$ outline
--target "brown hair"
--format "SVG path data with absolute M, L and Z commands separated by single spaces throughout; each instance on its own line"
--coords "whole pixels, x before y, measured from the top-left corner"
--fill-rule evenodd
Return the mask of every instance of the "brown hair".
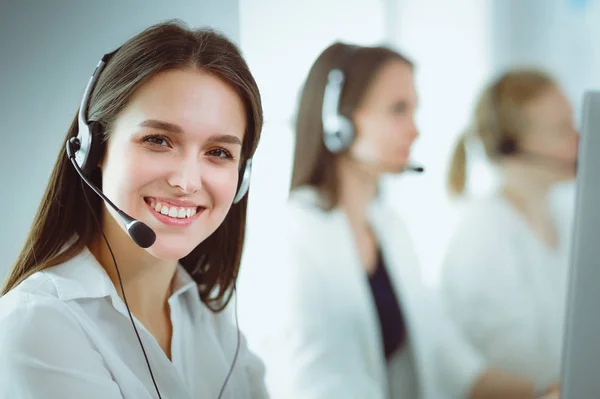
M 533 69 L 517 69 L 506 72 L 485 89 L 478 100 L 475 110 L 475 117 L 470 128 L 462 134 L 456 144 L 451 161 L 447 183 L 450 194 L 456 196 L 463 194 L 466 184 L 466 168 L 467 158 L 466 144 L 469 137 L 474 136 L 481 141 L 487 157 L 491 160 L 499 159 L 502 155 L 500 149 L 503 144 L 509 141 L 518 143 L 526 126 L 526 116 L 525 107 L 532 101 L 556 85 L 552 77 L 542 71 Z
M 154 25 L 135 35 L 118 49 L 99 77 L 89 103 L 88 119 L 93 123 L 101 125 L 104 142 L 109 138 L 112 124 L 139 87 L 157 73 L 171 69 L 196 67 L 221 79 L 235 89 L 244 103 L 246 115 L 246 129 L 243 142 L 241 165 L 254 154 L 259 141 L 263 120 L 261 99 L 257 85 L 246 63 L 235 44 L 212 29 L 190 29 L 181 21 L 173 20 Z M 2 290 L 4 295 L 33 273 L 65 262 L 77 255 L 95 238 L 98 231 L 94 221 L 94 213 L 98 220 L 103 208 L 101 199 L 83 184 L 65 152 L 61 150 L 23 248 L 11 270 Z M 201 299 L 214 311 L 219 311 L 225 307 L 231 297 L 224 299 L 227 291 L 233 287 L 237 276 L 244 243 L 247 202 L 247 194 L 239 203 L 233 204 L 224 221 L 214 233 L 201 243 L 187 256 L 180 261 L 198 284 Z M 61 147 L 78 133 L 77 112 Z M 101 177 L 98 169 L 92 180 L 99 185 Z M 84 194 L 89 199 L 92 210 L 86 204 Z M 78 239 L 68 243 L 76 234 Z
M 373 79 L 385 63 L 392 60 L 402 61 L 413 67 L 413 63 L 397 52 L 385 47 L 360 47 L 336 42 L 322 52 L 312 66 L 301 91 L 298 110 L 295 123 L 296 138 L 294 159 L 290 191 L 303 186 L 311 186 L 318 189 L 325 203 L 325 208 L 331 209 L 338 204 L 338 185 L 335 159 L 336 155 L 328 151 L 323 141 L 322 110 L 324 93 L 328 74 L 331 69 L 338 67 L 344 69 L 345 81 L 340 100 L 340 114 L 352 119 L 353 114 L 360 104 Z

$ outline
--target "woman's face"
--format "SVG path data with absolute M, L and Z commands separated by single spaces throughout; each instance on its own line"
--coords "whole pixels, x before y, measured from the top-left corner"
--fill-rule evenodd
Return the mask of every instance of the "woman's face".
M 116 120 L 108 140 L 106 154 L 101 164 L 103 192 L 120 208 L 132 217 L 145 223 L 156 232 L 156 242 L 146 250 L 157 258 L 172 260 L 183 258 L 220 226 L 231 207 L 238 183 L 241 151 L 246 122 L 244 106 L 237 93 L 217 77 L 194 69 L 165 71 L 153 77 L 140 88 Z M 110 222 L 121 221 L 115 212 L 107 207 L 112 217 Z
M 380 173 L 395 172 L 402 171 L 409 161 L 411 147 L 418 134 L 414 119 L 414 115 L 417 102 L 413 79 L 413 71 L 411 66 L 404 62 L 393 60 L 384 64 L 376 75 L 360 105 L 354 115 L 354 121 L 357 129 L 355 141 L 350 150 L 352 156 L 376 167 Z
M 527 129 L 523 135 L 519 145 L 523 150 L 544 156 L 550 162 L 545 162 L 543 168 L 537 167 L 547 180 L 556 181 L 571 179 L 575 176 L 579 137 L 574 124 L 572 109 L 566 97 L 557 88 L 552 88 L 526 107 L 527 123 Z

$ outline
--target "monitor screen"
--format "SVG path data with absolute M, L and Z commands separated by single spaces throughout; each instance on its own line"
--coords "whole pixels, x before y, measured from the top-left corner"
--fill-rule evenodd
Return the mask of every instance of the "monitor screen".
M 566 315 L 562 364 L 562 376 L 561 399 L 600 399 L 600 91 L 587 91 L 584 98 L 579 150 L 575 212 L 569 264 L 569 283 Z

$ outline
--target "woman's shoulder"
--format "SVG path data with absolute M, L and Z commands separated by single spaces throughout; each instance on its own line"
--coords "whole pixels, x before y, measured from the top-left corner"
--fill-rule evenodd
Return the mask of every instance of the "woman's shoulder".
M 323 217 L 331 212 L 326 210 L 325 209 L 325 203 L 319 192 L 314 187 L 300 187 L 291 191 L 284 208 L 285 215 L 289 217 L 310 217 L 314 218 Z
M 79 325 L 65 302 L 60 299 L 59 290 L 47 273 L 37 272 L 0 298 L 0 340 L 3 344 L 0 352 L 11 352 L 18 353 L 32 347 L 39 347 L 49 345 L 56 345 L 60 341 L 68 340 L 69 334 L 80 334 Z
M 506 201 L 499 196 L 494 194 L 472 199 L 465 202 L 459 207 L 458 218 L 454 231 L 453 236 L 455 240 L 467 240 L 489 238 L 502 236 L 511 225 L 512 215 L 507 206 Z
M 442 268 L 442 281 L 454 284 L 462 290 L 467 290 L 467 286 L 482 287 L 482 281 L 507 280 L 518 266 L 515 259 L 514 232 L 518 227 L 513 211 L 509 209 L 505 201 L 497 196 L 488 196 L 473 200 L 466 204 L 461 216 L 450 238 L 444 256 Z
M 44 312 L 49 306 L 61 311 L 68 312 L 68 301 L 89 295 L 86 286 L 103 287 L 102 279 L 98 278 L 101 272 L 95 265 L 95 261 L 89 252 L 85 250 L 62 263 L 34 272 L 0 298 L 0 320 L 13 317 L 17 317 L 21 314 Z
M 92 255 L 86 248 L 74 256 L 58 264 L 38 270 L 28 276 L 16 286 L 12 289 L 6 295 L 14 297 L 31 299 L 47 297 L 58 299 L 62 299 L 67 291 L 80 290 L 82 276 L 89 273 L 98 266 Z M 2 303 L 2 298 L 0 298 L 0 303 Z
M 315 188 L 309 187 L 301 187 L 292 191 L 283 209 L 281 221 L 286 224 L 285 230 L 291 232 L 297 236 L 300 235 L 307 239 L 311 237 L 315 237 L 315 233 L 323 232 L 331 228 L 335 228 L 342 219 L 342 211 L 338 208 L 328 209 L 326 203 L 321 195 Z
M 0 298 L 0 314 L 2 314 L 2 310 L 17 306 L 27 306 L 32 303 L 48 301 L 54 299 L 58 300 L 59 296 L 59 290 L 55 280 L 52 275 L 52 270 L 41 270 L 35 272 L 26 278 L 21 282 Z

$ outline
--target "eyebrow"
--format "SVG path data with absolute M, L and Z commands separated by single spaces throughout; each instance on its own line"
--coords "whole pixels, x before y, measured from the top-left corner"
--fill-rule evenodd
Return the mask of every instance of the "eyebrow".
M 157 120 L 149 119 L 150 120 L 145 120 L 138 125 L 141 127 L 145 127 L 157 129 L 166 131 L 174 133 L 182 133 L 183 129 L 178 125 L 171 123 Z
M 173 133 L 183 133 L 183 129 L 179 125 L 163 121 L 151 119 L 149 119 L 140 123 L 139 126 L 161 130 Z M 227 144 L 242 145 L 242 142 L 237 136 L 225 134 L 216 134 L 209 137 L 207 141 L 211 142 Z
M 212 142 L 226 144 L 242 145 L 242 142 L 237 136 L 224 134 L 217 134 L 209 137 L 207 141 Z

